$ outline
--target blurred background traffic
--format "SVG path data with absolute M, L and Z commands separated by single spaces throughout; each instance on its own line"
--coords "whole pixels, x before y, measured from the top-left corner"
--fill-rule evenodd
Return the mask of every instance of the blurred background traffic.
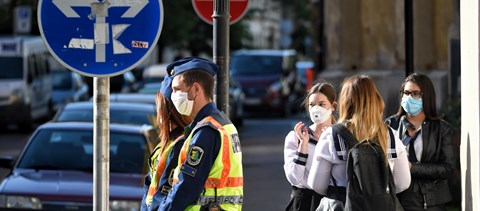
M 315 81 L 324 80 L 330 82 L 338 89 L 344 77 L 353 74 L 366 73 L 373 77 L 386 103 L 386 116 L 393 114 L 398 109 L 399 89 L 405 75 L 405 41 L 405 4 L 401 1 L 382 1 L 376 0 L 354 1 L 321 0 L 299 1 L 271 0 L 250 0 L 246 15 L 230 26 L 229 95 L 228 115 L 239 130 L 244 150 L 245 180 L 245 210 L 280 210 L 288 201 L 290 188 L 283 175 L 283 138 L 297 121 L 307 121 L 301 104 L 305 92 Z M 37 0 L 0 0 L 0 160 L 0 207 L 8 205 L 32 209 L 91 210 L 92 164 L 93 80 L 63 67 L 50 55 L 41 38 L 37 22 Z M 111 165 L 111 198 L 110 207 L 114 210 L 136 210 L 141 198 L 142 179 L 145 172 L 147 158 L 157 141 L 155 96 L 166 73 L 166 65 L 179 58 L 189 56 L 212 58 L 212 25 L 206 23 L 195 14 L 191 1 L 163 1 L 164 21 L 160 38 L 153 52 L 136 68 L 121 75 L 110 78 Z M 440 0 L 436 1 L 413 1 L 414 70 L 431 76 L 437 91 L 437 104 L 445 115 L 445 119 L 458 129 L 460 125 L 460 81 L 459 0 Z M 454 201 L 454 208 L 460 202 L 458 197 Z M 456 134 L 459 144 L 459 130 Z

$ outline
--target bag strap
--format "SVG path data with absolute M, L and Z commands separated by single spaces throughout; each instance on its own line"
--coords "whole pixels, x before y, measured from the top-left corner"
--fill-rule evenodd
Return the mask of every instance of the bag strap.
M 388 147 L 387 154 L 389 157 L 390 158 L 397 158 L 396 147 L 396 142 L 394 134 L 391 128 L 387 125 L 387 127 L 389 134 L 389 140 L 390 146 Z
M 349 150 L 355 146 L 358 142 L 357 140 L 351 133 L 343 124 L 344 123 L 338 123 L 331 126 L 333 130 L 335 130 L 336 133 L 340 134 L 340 135 L 346 142 L 348 150 Z

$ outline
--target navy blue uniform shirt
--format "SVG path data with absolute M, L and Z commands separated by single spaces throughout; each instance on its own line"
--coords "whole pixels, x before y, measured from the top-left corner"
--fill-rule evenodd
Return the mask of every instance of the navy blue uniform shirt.
M 190 149 L 187 153 L 187 158 L 183 165 L 182 169 L 179 175 L 179 182 L 173 186 L 162 206 L 160 210 L 165 210 L 172 211 L 176 210 L 183 211 L 188 206 L 196 203 L 197 198 L 201 195 L 204 190 L 205 183 L 215 160 L 219 152 L 221 144 L 220 135 L 218 131 L 207 125 L 196 130 L 190 143 Z M 209 103 L 200 110 L 193 121 L 188 127 L 192 129 L 196 126 L 199 121 L 215 113 L 220 113 L 214 103 Z M 196 156 L 192 157 L 191 150 L 196 149 Z

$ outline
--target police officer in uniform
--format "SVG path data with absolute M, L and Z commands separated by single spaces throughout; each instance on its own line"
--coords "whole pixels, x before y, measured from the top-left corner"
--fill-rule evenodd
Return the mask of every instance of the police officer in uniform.
M 159 138 L 160 141 L 149 158 L 149 163 L 150 170 L 145 179 L 144 188 L 144 193 L 141 206 L 141 211 L 154 210 L 158 210 L 160 205 L 165 199 L 173 184 L 173 171 L 178 164 L 178 156 L 185 140 L 183 134 L 183 130 L 192 120 L 192 118 L 187 116 L 182 115 L 176 111 L 173 104 L 170 99 L 172 91 L 171 84 L 172 81 L 171 77 L 165 77 L 161 85 L 160 91 L 157 94 L 156 102 L 157 106 L 157 121 L 160 133 Z
M 224 113 L 218 110 L 213 102 L 214 78 L 219 69 L 216 64 L 206 59 L 195 57 L 188 57 L 175 61 L 167 67 L 174 70 L 170 73 L 173 79 L 172 84 L 173 92 L 171 98 L 178 112 L 194 118 L 192 123 L 185 129 L 184 133 L 186 140 L 181 150 L 178 165 L 174 172 L 173 186 L 160 210 L 223 210 L 234 211 L 242 209 L 243 195 L 243 183 L 242 154 L 237 130 Z

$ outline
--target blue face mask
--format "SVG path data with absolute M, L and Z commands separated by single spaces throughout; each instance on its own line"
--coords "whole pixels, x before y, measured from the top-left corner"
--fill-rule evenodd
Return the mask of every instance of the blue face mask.
M 423 103 L 422 99 L 416 99 L 410 96 L 405 96 L 402 98 L 401 105 L 406 112 L 413 116 L 417 115 L 419 113 L 423 110 Z

